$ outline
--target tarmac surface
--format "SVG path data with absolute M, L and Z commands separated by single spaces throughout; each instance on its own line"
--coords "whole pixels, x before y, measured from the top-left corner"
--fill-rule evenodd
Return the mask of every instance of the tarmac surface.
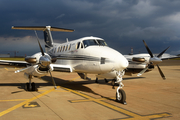
M 162 79 L 158 71 L 157 67 L 150 72 L 144 74 L 140 77 L 137 77 L 136 74 L 132 76 L 124 76 L 123 84 L 125 85 L 123 89 L 124 89 L 126 93 L 126 97 L 127 105 L 124 105 L 115 101 L 116 89 L 112 89 L 111 80 L 107 83 L 103 80 L 99 80 L 99 83 L 95 83 L 95 75 L 87 75 L 93 80 L 85 80 L 81 79 L 76 73 L 68 73 L 52 72 L 52 74 L 58 87 L 57 91 L 53 87 L 50 76 L 46 76 L 41 78 L 33 78 L 32 81 L 36 83 L 37 91 L 33 92 L 29 92 L 25 91 L 25 83 L 29 81 L 24 78 L 23 72 L 17 73 L 15 75 L 14 71 L 21 68 L 2 66 L 0 66 L 0 120 L 69 120 L 117 120 L 121 119 L 126 120 L 145 120 L 151 119 L 174 120 L 180 119 L 180 60 L 168 60 L 170 61 L 165 61 L 159 66 L 162 70 L 166 77 L 166 81 Z

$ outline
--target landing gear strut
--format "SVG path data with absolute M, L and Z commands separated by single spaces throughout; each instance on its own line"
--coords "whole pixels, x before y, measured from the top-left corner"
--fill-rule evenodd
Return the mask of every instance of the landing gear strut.
M 32 76 L 29 76 L 29 83 L 26 83 L 25 88 L 26 91 L 35 91 L 36 90 L 35 85 L 35 83 L 33 82 L 31 83 Z

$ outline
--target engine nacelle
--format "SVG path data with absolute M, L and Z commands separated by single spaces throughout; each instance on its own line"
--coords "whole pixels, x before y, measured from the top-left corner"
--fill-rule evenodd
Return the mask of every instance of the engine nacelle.
M 37 61 L 36 57 L 31 56 L 27 56 L 26 58 L 25 56 L 25 61 L 29 63 L 36 63 Z
M 41 52 L 37 53 L 29 57 L 29 60 L 33 61 L 33 62 L 35 62 L 35 63 L 39 63 L 40 58 L 42 57 L 42 53 Z M 47 53 L 44 53 L 46 58 L 48 58 L 49 60 L 51 60 L 51 57 Z M 36 58 L 36 61 L 33 58 Z M 28 57 L 27 58 L 28 58 Z M 34 61 L 33 60 L 34 60 Z
M 133 56 L 132 61 L 139 62 L 145 62 L 145 58 L 135 57 L 134 58 Z
M 41 77 L 47 75 L 49 71 L 49 70 L 45 71 L 43 71 L 39 70 L 39 66 L 37 65 L 33 65 L 35 66 L 31 66 L 25 70 L 24 71 L 24 76 L 29 79 L 29 76 Z M 53 71 L 53 67 L 50 65 L 50 71 Z

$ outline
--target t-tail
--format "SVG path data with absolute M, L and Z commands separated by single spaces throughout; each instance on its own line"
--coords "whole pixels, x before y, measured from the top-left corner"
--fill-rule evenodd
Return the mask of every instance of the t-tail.
M 53 48 L 53 39 L 51 33 L 51 31 L 56 31 L 67 32 L 71 32 L 75 31 L 71 29 L 60 28 L 48 26 L 12 26 L 12 29 L 27 30 L 39 30 L 44 32 L 44 36 L 45 46 L 46 52 L 50 49 L 51 49 L 52 46 Z

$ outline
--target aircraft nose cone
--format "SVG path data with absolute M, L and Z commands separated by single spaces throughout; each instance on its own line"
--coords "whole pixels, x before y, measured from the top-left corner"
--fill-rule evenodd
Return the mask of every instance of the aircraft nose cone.
M 115 59 L 116 62 L 116 66 L 120 69 L 118 70 L 123 70 L 127 68 L 129 64 L 128 60 L 121 54 L 119 54 L 121 53 L 117 54 L 115 58 L 116 60 Z
M 124 57 L 124 59 L 122 63 L 122 68 L 126 69 L 127 68 L 129 64 L 128 60 Z

